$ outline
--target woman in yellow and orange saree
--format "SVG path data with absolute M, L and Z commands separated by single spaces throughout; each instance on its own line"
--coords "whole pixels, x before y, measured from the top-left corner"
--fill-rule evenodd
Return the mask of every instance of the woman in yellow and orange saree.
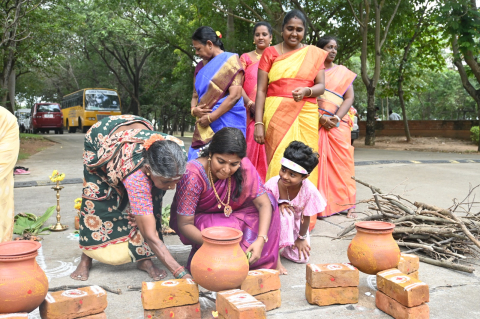
M 293 141 L 300 141 L 311 147 L 314 151 L 318 151 L 318 107 L 315 99 L 324 92 L 324 63 L 327 53 L 317 47 L 301 44 L 306 31 L 306 18 L 299 10 L 293 10 L 286 14 L 283 23 L 283 42 L 265 50 L 260 61 L 258 74 L 255 121 L 255 142 L 265 144 L 268 167 L 266 182 L 272 177 L 278 175 L 281 168 L 281 160 L 286 147 Z M 309 179 L 313 184 L 317 186 L 318 173 L 317 168 L 310 174 Z
M 348 211 L 347 217 L 352 217 L 356 196 L 356 188 L 355 181 L 351 178 L 354 174 L 354 149 L 351 145 L 351 129 L 353 125 L 353 116 L 355 111 L 352 107 L 354 99 L 353 82 L 357 75 L 342 65 L 335 65 L 333 62 L 337 53 L 337 43 L 334 37 L 321 37 L 316 45 L 329 53 L 325 61 L 326 91 L 318 100 L 319 116 L 319 148 L 320 158 L 318 178 L 318 189 L 327 201 L 327 205 L 324 211 L 320 213 L 317 217 L 326 217 L 344 211 Z

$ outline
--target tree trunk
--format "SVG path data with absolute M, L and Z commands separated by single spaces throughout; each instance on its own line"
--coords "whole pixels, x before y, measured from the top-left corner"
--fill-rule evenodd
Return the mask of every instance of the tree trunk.
M 16 84 L 16 74 L 14 69 L 12 69 L 11 72 L 8 84 L 8 100 L 6 106 L 6 108 L 12 111 L 15 111 L 15 100 L 16 90 L 15 92 Z
M 389 106 L 389 100 L 387 96 L 386 99 L 386 120 L 389 120 L 390 111 Z
M 382 121 L 384 118 L 384 114 L 385 116 L 384 111 L 384 101 L 382 97 L 381 99 L 381 103 L 382 117 Z
M 477 101 L 476 99 L 478 113 L 477 114 L 479 129 L 480 127 L 480 90 L 478 90 L 477 93 Z M 477 151 L 480 152 L 480 137 L 479 140 L 478 147 Z M 480 136 L 480 131 L 479 133 L 479 138 Z
M 182 119 L 181 132 L 181 137 L 184 137 L 185 128 L 186 124 L 186 115 L 184 114 Z
M 376 122 L 375 115 L 376 117 L 375 100 L 375 87 L 369 86 L 367 89 L 368 94 L 367 107 L 367 115 L 366 132 L 365 145 L 374 146 L 375 144 L 375 126 Z
M 406 111 L 403 93 L 404 95 L 403 86 L 403 76 L 401 76 L 398 83 L 398 92 L 400 104 L 402 111 L 404 126 L 405 134 L 407 143 L 411 142 L 411 138 L 409 130 L 408 121 Z

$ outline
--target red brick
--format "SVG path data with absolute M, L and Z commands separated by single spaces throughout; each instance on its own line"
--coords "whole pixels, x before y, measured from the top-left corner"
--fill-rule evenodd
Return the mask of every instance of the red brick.
M 280 307 L 281 305 L 281 294 L 280 290 L 276 290 L 254 296 L 257 300 L 263 303 L 266 307 L 266 311 L 269 311 Z
M 81 319 L 107 319 L 106 313 L 104 312 L 102 312 L 97 314 L 91 315 L 84 317 L 78 318 Z
M 240 288 L 242 290 L 253 296 L 267 292 L 280 289 L 281 285 L 279 271 L 270 269 L 261 269 L 249 271 L 247 278 L 245 279 Z
M 197 304 L 183 306 L 173 307 L 155 310 L 144 310 L 144 319 L 168 319 L 172 318 L 179 319 L 201 319 L 201 310 L 200 303 L 195 303 Z
M 408 274 L 409 276 L 418 280 L 419 280 L 419 272 L 418 270 L 412 273 Z
M 262 319 L 266 318 L 266 309 L 265 305 L 256 299 L 256 298 L 242 290 L 234 289 L 235 290 L 224 291 L 217 293 L 216 308 L 220 316 L 229 319 Z
M 381 292 L 377 290 L 376 295 L 375 303 L 376 301 L 376 307 L 391 316 L 397 319 L 429 319 L 429 307 L 426 303 L 419 306 L 411 307 L 407 307 L 403 305 Z
M 306 268 L 306 277 L 307 281 L 311 287 L 316 289 L 321 288 L 344 287 L 357 287 L 359 284 L 359 270 L 349 264 L 308 264 Z
M 331 288 L 315 289 L 311 287 L 307 282 L 306 285 L 306 289 L 305 293 L 307 301 L 311 304 L 315 304 L 319 306 L 324 306 L 336 304 L 351 304 L 358 303 L 358 298 L 359 292 L 358 287 L 339 287 Z
M 415 255 L 407 254 L 403 254 L 402 252 L 401 256 L 400 261 L 397 267 L 402 273 L 406 274 L 410 274 L 416 271 L 418 271 L 419 267 L 419 257 Z
M 199 293 L 198 286 L 192 279 L 176 279 L 172 280 L 152 282 L 142 282 L 142 298 L 143 308 L 147 310 L 155 310 L 174 307 L 189 305 L 195 304 L 199 302 Z
M 0 319 L 28 319 L 28 314 L 26 313 L 12 313 L 8 314 L 0 314 Z
M 40 314 L 43 319 L 70 319 L 79 318 L 94 314 L 100 313 L 106 309 L 107 305 L 107 294 L 103 289 L 97 286 L 90 286 L 88 287 L 48 293 L 44 301 L 40 306 Z
M 401 273 L 398 269 L 394 268 L 377 273 L 376 280 L 378 290 L 397 301 L 403 305 L 409 307 L 417 306 L 429 301 L 429 290 L 428 285 L 408 275 Z

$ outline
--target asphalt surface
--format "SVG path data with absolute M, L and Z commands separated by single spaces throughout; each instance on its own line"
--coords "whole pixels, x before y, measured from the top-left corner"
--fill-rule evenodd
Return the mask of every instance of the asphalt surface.
M 480 156 L 476 154 L 459 154 L 358 149 L 355 153 L 356 178 L 374 185 L 384 191 L 402 195 L 413 201 L 420 201 L 447 208 L 452 205 L 454 199 L 463 199 L 473 185 L 480 184 Z M 31 175 L 15 177 L 15 213 L 23 212 L 42 213 L 50 206 L 55 204 L 55 193 L 50 186 L 38 186 L 22 187 L 20 182 L 40 181 L 40 185 L 48 182 L 48 177 L 54 169 L 66 173 L 66 179 L 82 179 L 82 161 L 83 133 L 49 136 L 58 144 L 35 155 L 19 164 L 30 168 Z M 284 261 L 289 274 L 281 277 L 282 285 L 282 307 L 268 313 L 268 318 L 390 318 L 375 307 L 374 296 L 375 292 L 374 277 L 360 273 L 360 290 L 359 303 L 355 305 L 337 305 L 322 307 L 309 305 L 305 299 L 305 265 Z M 473 275 L 420 263 L 420 279 L 430 286 L 430 308 L 431 318 L 480 318 L 480 304 L 477 299 L 480 294 L 480 259 L 468 259 L 468 263 L 476 269 Z M 37 259 L 49 278 L 51 287 L 81 284 L 69 278 L 69 274 L 76 268 L 81 252 L 78 246 L 78 240 L 73 233 L 74 217 L 73 200 L 81 195 L 81 183 L 70 183 L 61 192 L 61 222 L 71 227 L 67 231 L 45 235 L 41 252 Z M 144 318 L 139 291 L 128 291 L 127 286 L 141 286 L 141 282 L 150 280 L 147 274 L 136 269 L 134 264 L 111 266 L 94 262 L 89 280 L 83 283 L 107 286 L 122 289 L 122 295 L 108 294 L 109 305 L 106 311 L 109 318 L 128 318 L 137 319 Z M 312 254 L 310 263 L 329 263 L 348 262 L 346 251 L 350 240 L 332 240 L 341 230 L 352 222 L 343 215 L 336 215 L 323 220 L 319 220 L 311 238 Z M 180 263 L 185 263 L 189 252 L 188 247 L 183 246 L 176 236 L 166 236 L 165 241 Z M 202 318 L 212 318 L 211 312 L 215 305 L 206 298 L 201 298 Z M 357 184 L 357 201 L 371 197 L 371 191 L 367 188 Z M 163 205 L 171 204 L 174 192 L 168 191 Z M 473 212 L 480 212 L 479 204 L 474 204 Z M 361 203 L 356 210 L 361 212 L 366 208 Z M 56 221 L 53 215 L 46 224 L 52 224 Z M 29 318 L 40 318 L 35 311 Z M 478 188 L 472 195 L 480 196 Z M 158 266 L 165 269 L 159 262 L 155 261 Z M 435 164 L 427 161 L 440 161 Z

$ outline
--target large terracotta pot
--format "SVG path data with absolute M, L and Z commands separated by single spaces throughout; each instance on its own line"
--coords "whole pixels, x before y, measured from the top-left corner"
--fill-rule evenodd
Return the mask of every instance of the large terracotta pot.
M 353 266 L 357 267 L 361 271 L 368 274 L 374 274 L 387 269 L 396 268 L 400 259 L 400 250 L 392 235 L 395 225 L 387 222 L 373 221 L 357 222 L 355 225 L 357 232 L 356 236 L 352 240 L 348 248 L 348 257 Z
M 215 292 L 237 288 L 239 287 L 248 275 L 249 265 L 246 255 L 239 245 L 243 235 L 241 231 L 233 228 L 225 227 L 212 227 L 202 230 L 203 244 L 193 257 L 191 264 L 191 273 L 195 281 L 204 288 Z
M 33 241 L 25 241 L 13 241 L 0 244 L 0 313 L 11 313 L 30 312 L 37 308 L 43 301 L 48 291 L 48 280 L 43 270 L 40 268 L 35 259 L 37 255 L 37 250 L 41 247 L 40 243 Z

